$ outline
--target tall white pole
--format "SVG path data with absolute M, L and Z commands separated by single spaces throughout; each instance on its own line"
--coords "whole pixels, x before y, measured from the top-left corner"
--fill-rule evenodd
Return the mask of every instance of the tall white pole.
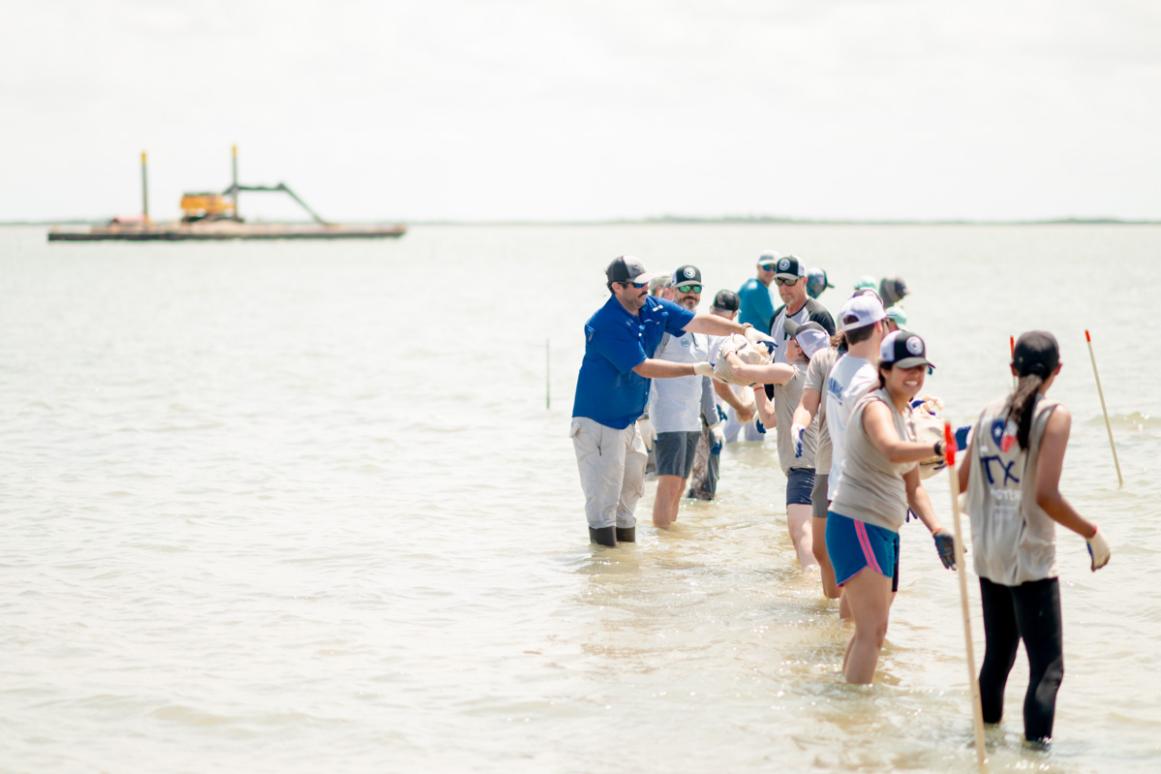
M 960 591 L 962 620 L 965 641 L 966 661 L 971 695 L 977 762 L 980 772 L 986 771 L 986 750 L 981 702 L 971 630 L 963 533 L 958 498 L 958 477 L 954 466 L 956 445 L 954 433 L 949 422 L 945 423 L 944 434 L 947 468 L 949 472 L 953 519 L 957 577 Z
M 1118 479 L 1118 486 L 1123 488 L 1123 479 L 1111 426 L 1110 418 L 1108 413 L 1094 353 L 1090 332 L 1086 328 L 1085 336 L 1088 347 L 1096 384 L 1104 418 L 1113 459 Z

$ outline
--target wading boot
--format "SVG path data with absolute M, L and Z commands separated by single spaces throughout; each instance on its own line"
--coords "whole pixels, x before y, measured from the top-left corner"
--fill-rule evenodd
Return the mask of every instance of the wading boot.
M 616 527 L 616 539 L 618 542 L 635 543 L 635 527 Z
M 589 528 L 590 542 L 610 547 L 615 547 L 617 543 L 615 528 L 612 526 L 601 528 Z

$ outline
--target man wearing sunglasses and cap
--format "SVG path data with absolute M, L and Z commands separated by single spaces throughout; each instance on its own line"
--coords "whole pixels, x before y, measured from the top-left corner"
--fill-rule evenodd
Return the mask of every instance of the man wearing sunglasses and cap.
M 835 334 L 835 323 L 829 311 L 817 300 L 809 297 L 807 290 L 806 268 L 800 259 L 791 254 L 778 259 L 775 271 L 775 283 L 783 305 L 776 313 L 769 331 L 775 343 L 774 363 L 787 363 L 787 350 L 786 343 L 789 338 L 786 328 L 786 322 L 791 321 L 799 325 L 809 322 L 816 322 L 830 335 Z
M 654 445 L 657 479 L 657 488 L 653 506 L 653 522 L 656 527 L 667 529 L 677 518 L 680 502 L 696 456 L 696 450 L 702 434 L 704 397 L 708 398 L 709 406 L 714 412 L 712 392 L 705 377 L 682 377 L 652 382 L 648 407 L 650 419 L 656 432 Z M 655 355 L 656 359 L 677 363 L 694 363 L 708 360 L 710 343 L 707 336 L 694 332 L 687 332 L 680 335 L 664 335 Z M 695 265 L 681 265 L 674 272 L 672 278 L 676 304 L 691 312 L 696 311 L 701 299 L 702 279 L 700 270 Z
M 648 284 L 651 277 L 638 259 L 626 255 L 614 259 L 606 268 L 606 284 L 611 296 L 585 323 L 585 351 L 578 375 L 570 432 L 578 462 L 591 541 L 606 546 L 635 541 L 635 507 L 644 490 L 645 447 L 635 424 L 646 407 L 651 379 L 713 375 L 713 367 L 707 362 L 669 362 L 653 358 L 664 334 L 677 337 L 689 332 L 722 335 L 745 332 L 745 327 L 724 317 L 695 313 L 673 302 L 648 296 Z

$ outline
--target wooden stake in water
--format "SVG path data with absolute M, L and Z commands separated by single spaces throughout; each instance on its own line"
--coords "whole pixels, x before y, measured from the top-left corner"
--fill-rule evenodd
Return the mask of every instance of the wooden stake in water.
M 546 357 L 545 361 L 546 367 L 545 391 L 546 395 L 546 410 L 550 410 L 550 359 L 549 355 L 550 349 L 550 340 L 546 338 L 546 346 L 545 351 Z
M 1107 409 L 1094 353 L 1090 332 L 1086 328 L 1085 337 L 1089 352 L 1099 397 L 1105 422 L 1113 459 L 1118 479 L 1118 486 L 1123 488 L 1123 478 L 1119 463 L 1109 415 Z
M 944 425 L 945 456 L 949 473 L 954 529 L 956 568 L 960 592 L 962 617 L 969 684 L 971 693 L 977 761 L 980 772 L 986 771 L 986 751 L 981 703 L 971 631 L 964 546 L 958 498 L 958 479 L 954 465 L 956 445 L 954 433 L 949 422 Z

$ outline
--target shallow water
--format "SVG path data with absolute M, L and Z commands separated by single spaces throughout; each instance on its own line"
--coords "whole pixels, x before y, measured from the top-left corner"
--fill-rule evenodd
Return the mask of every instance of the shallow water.
M 1007 387 L 1008 336 L 1036 326 L 1057 332 L 1066 366 L 1054 392 L 1075 415 L 1063 489 L 1083 513 L 1100 522 L 1114 548 L 1111 566 L 1092 575 L 1081 539 L 1060 536 L 1067 670 L 1050 754 L 1022 749 L 1020 709 L 1027 672 L 1021 658 L 1009 683 L 1006 723 L 988 734 L 992 770 L 1149 771 L 1161 764 L 1160 602 L 1151 584 L 1159 558 L 1157 453 L 1161 432 L 1161 364 L 1140 354 L 1152 337 L 1161 227 L 606 226 L 417 228 L 399 242 L 187 245 L 45 244 L 42 229 L 0 229 L 0 770 L 10 771 L 629 770 L 974 769 L 957 587 L 919 526 L 904 527 L 902 585 L 875 686 L 848 688 L 837 670 L 849 631 L 795 563 L 784 528 L 783 480 L 772 444 L 727 447 L 718 501 L 686 504 L 670 534 L 647 527 L 652 485 L 639 507 L 639 544 L 608 550 L 589 546 L 568 425 L 584 320 L 604 299 L 602 268 L 612 256 L 631 251 L 655 269 L 698 263 L 710 292 L 741 284 L 761 248 L 795 251 L 847 289 L 860 274 L 901 274 L 914 290 L 905 307 L 939 367 L 927 385 L 962 423 Z M 1119 491 L 1082 334 L 1091 327 L 1127 484 Z M 939 516 L 950 521 L 943 477 L 930 483 Z M 982 655 L 982 633 L 973 581 L 974 636 Z M 547 340 L 551 407 L 544 409 Z M 831 289 L 821 300 L 837 308 L 843 291 Z

